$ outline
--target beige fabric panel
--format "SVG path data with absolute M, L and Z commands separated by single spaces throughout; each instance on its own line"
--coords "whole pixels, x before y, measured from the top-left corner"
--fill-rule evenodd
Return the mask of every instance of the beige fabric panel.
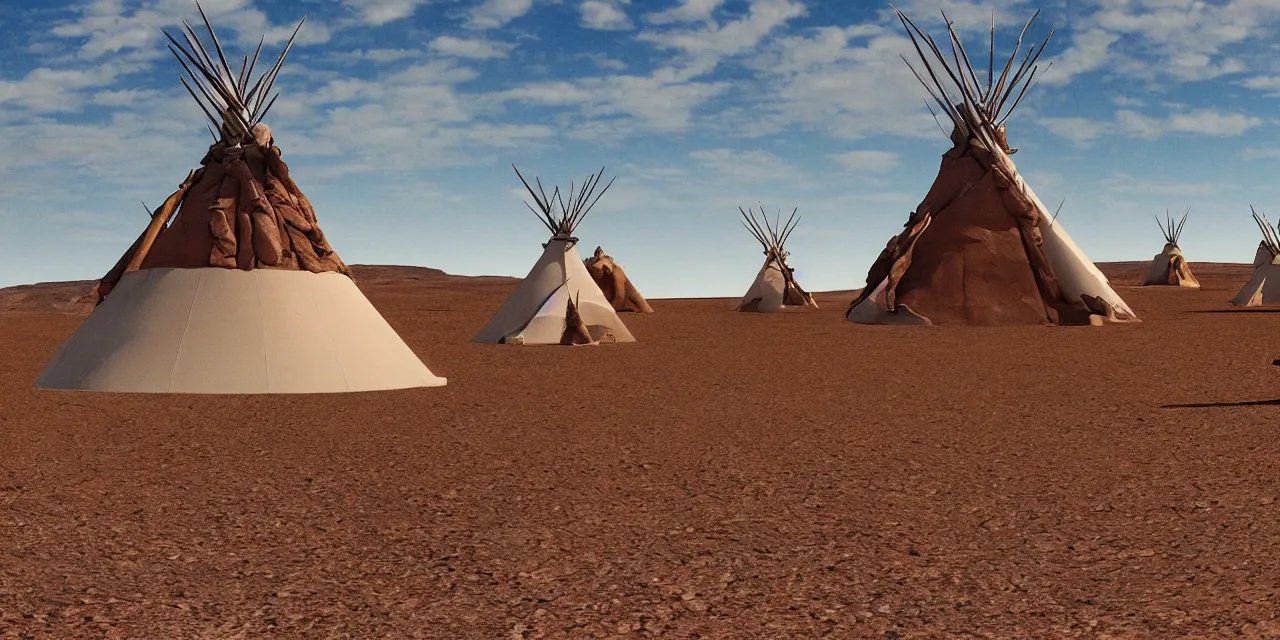
M 38 388 L 123 392 L 170 393 L 327 393 L 442 386 L 447 380 L 434 375 L 393 330 L 349 278 L 339 273 L 265 269 L 246 271 L 218 268 L 177 269 L 157 268 L 128 273 L 53 358 L 36 383 Z
M 1160 284 L 1164 284 L 1168 278 L 1168 272 L 1170 268 L 1170 260 L 1174 252 L 1167 248 L 1160 253 L 1155 255 L 1152 261 L 1149 265 L 1144 281 L 1144 285 L 1155 283 Z
M 506 336 L 518 334 L 531 320 L 554 290 L 566 281 L 564 243 L 554 241 L 548 243 L 542 254 L 530 271 L 501 305 L 486 325 L 472 341 L 484 343 L 498 343 Z
M 1043 239 L 1041 249 L 1049 263 L 1067 301 L 1073 305 L 1081 303 L 1081 293 L 1103 299 L 1114 307 L 1118 318 L 1137 318 L 1136 314 L 1111 286 L 1107 278 L 1069 236 L 1062 225 L 1041 213 L 1039 226 Z
M 739 302 L 738 309 L 761 312 L 781 312 L 784 307 L 784 293 L 786 282 L 779 268 L 772 259 L 767 259 L 747 292 Z M 751 305 L 752 300 L 760 299 L 759 304 Z
M 507 338 L 507 342 L 514 344 L 524 344 L 535 345 L 558 344 L 564 334 L 569 297 L 566 287 L 560 287 L 552 294 L 522 329 Z

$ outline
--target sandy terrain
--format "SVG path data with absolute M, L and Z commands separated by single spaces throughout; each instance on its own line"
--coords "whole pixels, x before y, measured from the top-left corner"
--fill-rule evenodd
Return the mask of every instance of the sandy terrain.
M 512 280 L 455 278 L 430 270 L 360 268 L 359 283 L 391 323 L 449 387 L 396 392 L 308 397 L 126 396 L 34 391 L 31 386 L 45 361 L 82 319 L 73 284 L 0 294 L 0 542 L 0 638 L 817 638 L 1280 637 L 1280 461 L 1277 315 L 1271 310 L 1233 310 L 1225 302 L 1248 276 L 1247 266 L 1192 264 L 1204 291 L 1129 288 L 1140 276 L 1136 265 L 1108 265 L 1120 292 L 1146 322 L 1133 326 L 923 329 L 855 326 L 841 320 L 849 294 L 819 294 L 820 312 L 771 315 L 731 314 L 731 300 L 653 300 L 655 315 L 624 317 L 639 343 L 591 348 L 520 348 L 469 343 L 512 286 Z

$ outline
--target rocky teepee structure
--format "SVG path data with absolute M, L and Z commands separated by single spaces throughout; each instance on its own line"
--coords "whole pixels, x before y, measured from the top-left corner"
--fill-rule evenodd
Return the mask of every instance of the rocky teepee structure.
M 1010 157 L 1017 151 L 1007 144 L 1004 124 L 1032 84 L 1038 68 L 1036 62 L 1050 38 L 1026 52 L 1018 66 L 1014 65 L 1023 37 L 1036 15 L 1025 24 L 1016 46 L 1001 70 L 996 70 L 994 16 L 985 82 L 980 80 L 958 36 L 948 21 L 949 54 L 900 12 L 896 13 L 923 63 L 923 73 L 906 62 L 945 117 L 953 147 L 945 154 L 931 190 L 870 268 L 865 289 L 851 304 L 846 317 L 853 322 L 880 324 L 1084 324 L 1108 318 L 1118 321 L 1137 320 L 1135 315 L 1020 176 Z
M 1165 239 L 1163 251 L 1155 256 L 1148 269 L 1143 285 L 1168 285 L 1199 289 L 1201 285 L 1192 273 L 1179 245 L 1179 240 L 1190 210 L 1189 208 L 1176 222 L 1166 210 L 1166 220 L 1162 222 L 1157 215 L 1156 220 Z
M 1234 306 L 1259 306 L 1280 303 L 1280 235 L 1277 230 L 1266 218 L 1251 207 L 1253 217 L 1261 232 L 1263 237 L 1253 261 L 1254 269 L 1252 277 L 1230 301 Z
M 758 220 L 753 212 L 738 208 L 743 218 L 742 223 L 762 246 L 765 260 L 754 281 L 737 306 L 737 311 L 754 312 L 776 312 L 792 309 L 818 309 L 817 305 L 810 294 L 805 291 L 795 279 L 794 269 L 786 263 L 790 253 L 785 250 L 785 243 L 799 222 L 796 208 L 786 222 L 782 221 L 779 213 L 774 223 L 770 223 L 761 204 L 761 214 Z
M 611 184 L 612 180 L 596 195 L 595 190 L 603 171 L 603 166 L 599 174 L 590 174 L 578 192 L 571 183 L 567 203 L 557 187 L 549 197 L 536 177 L 537 191 L 516 171 L 522 182 L 535 201 L 537 209 L 526 203 L 553 236 L 543 246 L 543 254 L 530 271 L 475 338 L 474 342 L 534 345 L 563 344 L 593 344 L 603 342 L 635 342 L 634 338 L 622 322 L 613 306 L 593 280 L 576 249 L 578 238 L 574 237 L 575 229 Z
M 615 311 L 622 312 L 653 313 L 653 309 L 628 277 L 623 267 L 610 256 L 605 254 L 601 246 L 597 246 L 593 255 L 584 260 L 584 265 L 592 278 L 600 288 L 605 298 L 609 300 Z
M 178 393 L 306 393 L 360 391 L 444 385 L 447 380 L 433 375 L 362 294 L 318 225 L 315 211 L 292 178 L 264 118 L 275 101 L 272 86 L 293 43 L 292 36 L 275 63 L 254 78 L 262 46 L 233 67 L 201 8 L 213 54 L 187 22 L 179 38 L 167 33 L 171 50 L 187 75 L 181 81 L 209 119 L 214 142 L 196 168 L 153 214 L 147 228 L 96 286 L 96 308 L 42 372 L 37 387 L 100 391 Z

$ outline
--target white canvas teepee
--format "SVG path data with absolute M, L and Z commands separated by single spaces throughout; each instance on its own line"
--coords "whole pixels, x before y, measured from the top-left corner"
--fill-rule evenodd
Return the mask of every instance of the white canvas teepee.
M 743 219 L 742 223 L 762 246 L 765 260 L 754 281 L 736 307 L 737 311 L 758 312 L 779 312 L 790 309 L 817 309 L 817 305 L 812 296 L 803 290 L 794 277 L 794 270 L 785 262 L 790 253 L 785 251 L 784 244 L 799 222 L 795 208 L 786 222 L 782 222 L 779 212 L 774 224 L 770 223 L 761 204 L 761 217 L 757 220 L 753 210 L 749 212 L 738 207 Z
M 1165 240 L 1163 251 L 1155 256 L 1149 266 L 1143 286 L 1170 285 L 1186 288 L 1200 289 L 1200 284 L 1192 273 L 1179 245 L 1179 240 L 1190 210 L 1189 208 L 1176 223 L 1167 210 L 1166 221 L 1162 222 L 1157 215 L 1156 219 Z
M 1253 210 L 1253 217 L 1262 232 L 1263 238 L 1255 255 L 1253 276 L 1230 301 L 1235 306 L 1257 306 L 1280 303 L 1280 235 L 1267 219 Z
M 536 177 L 537 191 L 516 171 L 522 182 L 537 204 L 538 210 L 527 204 L 552 234 L 539 260 L 475 338 L 474 342 L 535 345 L 572 344 L 592 342 L 635 342 L 634 338 L 588 272 L 576 248 L 578 239 L 573 235 L 578 225 L 611 184 L 613 180 L 591 199 L 603 171 L 599 173 L 590 175 L 576 194 L 571 183 L 567 204 L 557 187 L 549 197 Z M 573 339 L 575 316 L 581 319 L 590 340 Z M 557 203 L 560 211 L 552 210 Z
M 38 388 L 116 392 L 183 393 L 325 393 L 440 386 L 447 382 L 431 372 L 363 296 L 320 229 L 312 207 L 292 179 L 269 130 L 261 121 L 276 98 L 267 96 L 292 43 L 292 37 L 273 67 L 250 85 L 261 48 L 233 71 L 202 8 L 200 12 L 217 53 L 212 57 L 190 25 L 184 22 L 183 43 L 166 33 L 171 49 L 188 75 L 181 81 L 219 131 L 201 165 L 153 215 L 149 226 L 96 287 L 97 307 L 44 369 L 36 384 Z
M 943 15 L 948 27 L 949 53 L 895 9 L 924 66 L 923 74 L 906 62 L 951 125 L 952 148 L 944 155 L 936 180 L 924 200 L 910 216 L 901 233 L 893 237 L 869 271 L 866 285 L 847 311 L 848 320 L 859 323 L 927 325 L 941 323 L 974 324 L 1093 323 L 1099 318 L 1136 322 L 1136 316 L 1018 173 L 1010 157 L 1018 150 L 1008 146 L 1004 124 L 1035 79 L 1036 62 L 1050 38 L 1026 53 L 1018 67 L 1014 66 L 1022 36 L 1001 71 L 995 67 L 995 27 L 993 15 L 988 72 L 984 81 L 980 80 L 957 34 Z M 1023 36 L 1035 18 L 1034 14 L 1023 28 Z

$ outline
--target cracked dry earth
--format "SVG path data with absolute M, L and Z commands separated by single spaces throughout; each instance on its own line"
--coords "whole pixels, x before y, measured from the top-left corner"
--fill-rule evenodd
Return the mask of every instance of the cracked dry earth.
M 436 373 L 450 378 L 446 388 L 316 397 L 119 396 L 34 391 L 33 382 L 46 359 L 82 319 L 75 311 L 0 313 L 0 638 L 820 638 L 1280 638 L 1280 476 L 1279 399 L 1280 316 L 1270 310 L 1232 311 L 1225 302 L 1248 276 L 1246 266 L 1193 265 L 1204 291 L 1129 288 L 1140 274 L 1134 265 L 1109 267 L 1119 290 L 1146 322 L 1135 326 L 920 329 L 854 326 L 840 318 L 849 293 L 818 295 L 821 312 L 772 315 L 731 314 L 729 300 L 654 300 L 655 315 L 624 317 L 640 343 L 592 348 L 517 348 L 469 343 L 512 286 L 509 280 L 407 275 L 391 268 L 357 270 L 369 298 Z

